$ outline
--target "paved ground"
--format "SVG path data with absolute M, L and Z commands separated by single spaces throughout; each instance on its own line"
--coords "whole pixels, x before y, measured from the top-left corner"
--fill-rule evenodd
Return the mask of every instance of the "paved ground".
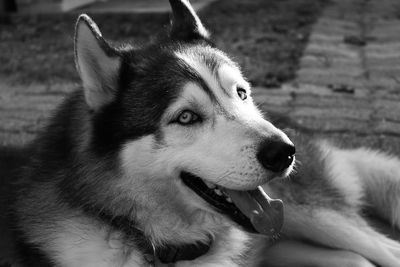
M 314 27 L 301 61 L 301 67 L 297 74 L 296 80 L 276 90 L 257 90 L 256 98 L 265 110 L 291 117 L 290 121 L 283 117 L 284 123 L 305 133 L 319 136 L 330 137 L 350 145 L 369 145 L 400 154 L 400 8 L 400 3 L 395 0 L 335 0 L 324 12 Z
M 254 94 L 261 107 L 273 115 L 280 125 L 299 130 L 306 134 L 332 138 L 350 145 L 369 145 L 400 154 L 400 6 L 396 0 L 334 0 L 315 25 L 302 59 L 296 80 L 277 89 L 255 88 Z M 16 86 L 10 90 L 1 90 L 5 85 L 0 84 L 0 145 L 21 145 L 31 140 L 38 130 L 36 121 L 42 122 L 49 115 L 49 111 L 60 101 L 62 95 L 74 88 L 77 84 L 64 84 L 48 86 L 42 85 L 33 85 L 29 88 Z
M 166 12 L 170 12 L 170 8 L 168 1 L 162 0 L 112 0 L 108 1 L 101 1 L 85 5 L 81 8 L 75 9 L 71 12 L 82 13 L 82 12 L 97 13 L 101 13 L 105 12 L 108 13 L 112 12 L 121 13 L 143 13 Z M 24 5 L 20 5 L 19 9 L 19 13 L 28 14 L 44 14 L 49 13 L 53 14 L 56 12 L 63 12 L 63 7 L 61 1 L 52 1 L 42 1 L 34 2 Z M 191 0 L 192 5 L 195 10 L 199 10 L 216 0 Z

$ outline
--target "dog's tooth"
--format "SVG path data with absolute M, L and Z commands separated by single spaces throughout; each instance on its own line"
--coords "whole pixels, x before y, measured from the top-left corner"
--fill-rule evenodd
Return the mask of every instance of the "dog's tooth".
M 214 191 L 217 195 L 222 196 L 222 193 L 220 189 L 214 189 Z
M 226 200 L 227 202 L 232 203 L 232 201 L 230 197 L 227 197 Z
M 209 189 L 214 189 L 216 187 L 215 184 L 210 183 L 206 181 L 203 182 L 207 185 L 207 187 L 211 188 Z

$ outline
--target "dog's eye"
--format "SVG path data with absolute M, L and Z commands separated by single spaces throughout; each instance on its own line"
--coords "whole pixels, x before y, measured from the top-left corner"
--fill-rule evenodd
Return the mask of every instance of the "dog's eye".
M 199 121 L 199 116 L 193 112 L 188 110 L 184 110 L 179 116 L 177 120 L 178 123 L 182 125 L 187 125 L 192 124 L 198 121 Z
M 243 100 L 247 99 L 247 94 L 245 89 L 241 88 L 237 88 L 237 93 L 239 97 Z

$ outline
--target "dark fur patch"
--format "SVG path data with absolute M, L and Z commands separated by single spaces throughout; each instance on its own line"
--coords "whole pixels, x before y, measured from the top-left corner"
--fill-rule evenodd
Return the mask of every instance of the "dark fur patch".
M 50 258 L 46 255 L 47 254 L 34 245 L 27 242 L 23 237 L 22 232 L 18 237 L 17 244 L 16 244 L 18 256 L 19 256 L 19 263 L 23 265 L 21 266 L 38 267 L 51 267 L 55 266 L 52 262 Z
M 173 13 L 172 24 L 172 28 L 170 32 L 170 38 L 188 42 L 204 39 L 209 37 L 207 33 L 201 31 L 202 25 L 200 21 L 197 16 L 191 8 L 189 2 L 180 0 L 170 0 L 171 5 Z M 205 31 L 205 29 L 202 30 Z

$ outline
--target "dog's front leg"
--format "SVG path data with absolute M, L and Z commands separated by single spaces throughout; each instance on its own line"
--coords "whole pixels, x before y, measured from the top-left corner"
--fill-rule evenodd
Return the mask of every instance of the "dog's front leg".
M 358 254 L 382 267 L 396 267 L 400 266 L 400 244 L 386 237 L 375 230 L 360 216 L 354 212 L 342 210 L 333 210 L 325 208 L 306 208 L 299 206 L 286 205 L 287 219 L 283 228 L 283 232 L 291 238 L 299 238 L 305 240 L 309 240 L 315 243 L 338 250 L 346 250 Z
M 326 247 L 312 245 L 301 241 L 289 240 L 283 240 L 268 249 L 263 254 L 259 255 L 262 257 L 258 266 L 279 267 L 290 267 L 294 266 L 299 267 L 349 267 L 347 266 L 356 267 L 374 267 L 375 265 L 360 255 L 350 251 L 326 248 Z

